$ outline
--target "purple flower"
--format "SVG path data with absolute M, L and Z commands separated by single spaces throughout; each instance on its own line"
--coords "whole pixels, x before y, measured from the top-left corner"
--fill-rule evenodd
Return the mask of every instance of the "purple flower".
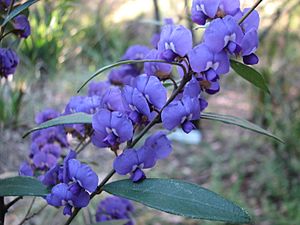
M 101 108 L 105 108 L 111 111 L 116 111 L 125 112 L 128 110 L 124 102 L 123 98 L 122 93 L 119 87 L 110 87 L 103 95 L 101 101 L 101 105 L 100 103 Z
M 11 2 L 11 0 L 0 0 L 0 10 L 4 10 L 8 8 Z
M 26 161 L 24 162 L 20 165 L 19 171 L 19 175 L 22 176 L 33 176 L 33 169 L 31 165 L 27 162 Z
M 113 84 L 116 85 L 122 85 L 126 84 L 130 85 L 131 84 L 133 79 L 140 74 L 140 72 L 137 68 L 132 65 L 124 65 L 116 69 L 111 70 L 111 71 L 108 76 L 109 81 Z
M 0 77 L 2 77 L 6 78 L 10 75 L 12 75 L 15 73 L 17 65 L 19 64 L 19 59 L 17 55 L 12 49 L 6 48 L 0 48 Z
M 191 130 L 195 128 L 195 127 L 191 121 L 196 120 L 200 118 L 200 109 L 199 100 L 196 98 L 191 98 L 187 96 L 182 96 L 184 97 L 180 100 L 176 100 L 171 103 L 163 110 L 161 118 L 162 118 L 162 123 L 165 129 L 172 130 L 177 126 L 181 125 L 185 133 L 189 133 Z
M 230 67 L 229 58 L 225 51 L 222 51 L 218 53 L 215 53 L 210 50 L 207 45 L 203 44 L 199 44 L 190 51 L 188 55 L 190 63 L 190 65 L 193 71 L 197 73 L 204 73 L 206 79 L 210 81 L 214 81 L 218 79 L 218 75 L 225 74 L 229 72 Z
M 121 112 L 116 111 L 112 112 L 106 109 L 100 109 L 93 117 L 92 121 L 92 125 L 95 131 L 92 137 L 92 143 L 98 147 L 115 147 L 122 143 L 131 139 L 133 135 L 133 127 L 132 122 L 128 119 L 127 115 Z
M 26 38 L 31 34 L 31 30 L 30 25 L 28 19 L 25 15 L 20 15 L 16 17 L 15 17 L 13 21 L 14 33 L 18 35 L 22 38 Z
M 124 60 L 137 60 L 144 59 L 144 58 L 148 53 L 150 50 L 147 46 L 141 45 L 133 45 L 128 48 L 125 53 L 122 57 L 121 59 Z
M 143 94 L 150 104 L 154 106 L 157 109 L 161 109 L 164 105 L 166 103 L 167 95 L 167 91 L 165 87 L 162 84 L 157 77 L 153 76 L 149 76 L 145 74 L 138 76 L 135 80 L 134 85 L 137 89 L 139 91 Z
M 93 114 L 97 112 L 100 107 L 101 99 L 99 96 L 94 95 L 94 96 L 87 97 L 89 96 L 76 96 L 72 97 L 67 105 L 65 110 L 65 114 L 69 114 L 78 112 L 82 112 L 90 114 Z
M 231 15 L 233 16 L 239 11 L 240 7 L 240 1 L 238 0 L 193 0 L 192 7 L 191 15 L 192 21 L 200 25 L 204 25 L 205 24 L 207 19 L 213 19 L 216 17 L 223 17 L 227 15 Z
M 190 31 L 188 29 L 181 25 L 165 25 L 162 30 L 159 42 L 158 43 L 158 51 L 162 54 L 164 59 L 172 61 L 176 56 L 184 57 L 192 47 L 192 35 Z
M 135 212 L 134 211 L 134 208 L 132 204 L 129 200 L 114 196 L 112 197 L 108 197 L 101 201 L 98 206 L 97 208 L 96 215 L 96 222 L 100 222 L 112 220 L 127 219 L 131 220 L 130 221 L 124 225 L 134 225 L 134 223 L 131 218 L 131 213 Z
M 129 117 L 134 123 L 141 123 L 146 122 L 150 119 L 151 115 L 149 104 L 147 100 L 143 94 L 136 88 L 126 85 L 123 89 L 123 96 L 124 100 L 129 107 L 130 108 Z
M 92 95 L 102 96 L 105 92 L 110 86 L 109 82 L 92 82 L 89 84 L 88 91 L 88 96 L 94 96 Z
M 150 62 L 148 62 L 144 64 L 144 70 L 147 75 L 156 76 L 160 79 L 163 80 L 168 79 L 172 70 L 172 65 L 164 63 Z M 160 60 L 160 54 L 158 50 L 154 49 L 152 50 L 151 50 L 145 58 L 146 59 L 151 59 Z
M 221 51 L 225 48 L 231 53 L 233 53 L 241 42 L 243 37 L 243 33 L 241 28 L 236 21 L 232 16 L 227 16 L 222 19 L 217 19 L 213 20 L 207 28 L 204 33 L 204 42 L 213 52 L 217 53 Z
M 36 123 L 39 124 L 40 124 L 47 121 L 55 118 L 59 116 L 60 114 L 59 112 L 53 109 L 49 108 L 50 109 L 46 109 L 36 115 L 35 120 Z
M 113 166 L 117 173 L 121 175 L 125 175 L 129 173 L 132 175 L 131 177 L 134 182 L 138 182 L 146 177 L 141 169 L 151 168 L 155 165 L 157 160 L 166 158 L 170 154 L 172 150 L 171 143 L 167 138 L 164 132 L 159 131 L 153 135 L 147 138 L 143 146 L 139 149 L 127 149 L 120 155 L 115 159 Z

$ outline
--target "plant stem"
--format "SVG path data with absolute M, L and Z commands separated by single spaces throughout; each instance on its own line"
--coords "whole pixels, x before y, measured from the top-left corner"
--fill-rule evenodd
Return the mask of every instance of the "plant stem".
M 5 207 L 7 210 L 18 201 L 24 198 L 21 196 L 20 196 L 16 198 L 7 204 L 6 205 Z
M 248 16 L 256 9 L 263 0 L 258 0 L 248 12 L 240 19 L 239 24 L 239 25 L 243 23 Z
M 49 204 L 46 204 L 42 206 L 39 210 L 35 212 L 31 215 L 29 217 L 29 213 L 19 224 L 20 225 L 24 224 L 25 222 L 31 219 L 41 213 L 48 205 Z

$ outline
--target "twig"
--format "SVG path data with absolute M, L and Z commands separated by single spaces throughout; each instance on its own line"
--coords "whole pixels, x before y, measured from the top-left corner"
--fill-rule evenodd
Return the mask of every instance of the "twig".
M 40 214 L 48 205 L 49 204 L 46 204 L 42 206 L 39 210 L 35 212 L 31 215 L 24 218 L 18 225 L 21 225 L 25 222 Z
M 22 225 L 26 220 L 26 219 L 30 213 L 34 203 L 36 199 L 36 197 L 34 197 L 33 200 L 32 200 L 30 205 L 27 211 L 27 212 L 24 217 L 19 224 L 20 225 Z
M 7 211 L 6 206 L 5 208 L 4 198 L 2 195 L 0 198 L 0 225 L 4 225 L 5 219 L 5 215 Z
M 24 198 L 21 196 L 20 196 L 16 198 L 7 204 L 6 205 L 5 207 L 6 209 L 7 210 L 18 201 Z
M 248 12 L 240 19 L 239 24 L 242 24 L 247 17 L 256 9 L 263 0 L 258 0 Z

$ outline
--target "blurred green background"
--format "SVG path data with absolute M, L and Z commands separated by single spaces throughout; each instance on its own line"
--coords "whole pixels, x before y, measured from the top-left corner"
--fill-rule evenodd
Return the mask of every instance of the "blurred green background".
M 271 131 L 285 140 L 285 145 L 253 133 L 231 126 L 201 121 L 202 142 L 198 146 L 175 142 L 173 155 L 166 160 L 159 162 L 157 167 L 148 172 L 149 177 L 165 177 L 182 179 L 196 183 L 217 192 L 248 210 L 254 220 L 254 224 L 265 225 L 300 225 L 300 76 L 300 2 L 296 0 L 272 0 L 263 2 L 259 9 L 261 17 L 259 58 L 260 62 L 255 68 L 261 72 L 268 82 L 272 95 L 264 94 L 233 73 L 221 80 L 221 93 L 209 98 L 209 107 L 207 111 L 238 116 L 250 120 Z M 77 88 L 98 68 L 118 60 L 130 44 L 141 44 L 150 45 L 151 36 L 157 28 L 155 20 L 172 17 L 175 22 L 191 26 L 188 13 L 191 1 L 179 0 L 157 0 L 158 12 L 153 0 L 84 0 L 50 0 L 40 2 L 31 8 L 29 18 L 32 28 L 32 36 L 18 44 L 18 53 L 21 57 L 21 64 L 12 81 L 7 85 L 1 85 L 0 94 L 0 119 L 1 145 L 0 170 L 1 178 L 16 173 L 20 162 L 27 156 L 30 140 L 21 138 L 23 132 L 34 125 L 34 114 L 45 108 L 53 107 L 62 111 L 69 98 L 76 93 Z M 182 224 L 223 224 L 221 223 L 190 220 L 149 209 L 136 203 L 137 211 L 134 216 L 137 224 L 161 225 Z M 84 155 L 86 161 L 93 163 L 101 178 L 111 167 L 112 157 L 111 153 L 90 148 Z M 27 224 L 59 224 L 64 218 L 51 207 Z M 17 224 L 26 212 L 26 203 L 20 202 L 8 216 L 7 224 Z M 88 224 L 96 210 L 92 207 L 84 210 L 77 220 L 78 224 Z M 195 44 L 201 40 L 201 33 L 198 29 L 195 33 Z M 242 7 L 251 7 L 254 1 L 242 1 Z M 100 198 L 93 202 L 94 207 Z

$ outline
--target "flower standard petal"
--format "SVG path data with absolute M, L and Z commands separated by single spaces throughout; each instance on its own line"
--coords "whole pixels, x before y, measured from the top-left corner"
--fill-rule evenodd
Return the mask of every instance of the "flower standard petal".
M 125 175 L 133 171 L 134 167 L 135 167 L 140 164 L 139 163 L 138 157 L 137 153 L 135 149 L 126 149 L 126 150 L 114 160 L 113 166 L 117 173 L 121 175 Z

